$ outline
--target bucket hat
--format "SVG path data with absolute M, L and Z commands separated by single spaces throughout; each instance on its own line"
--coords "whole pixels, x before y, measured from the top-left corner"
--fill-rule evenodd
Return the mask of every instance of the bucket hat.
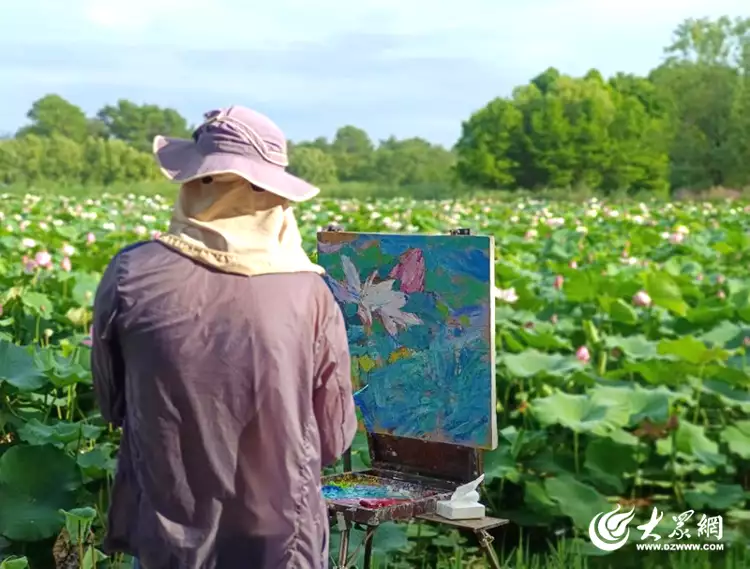
M 195 130 L 190 140 L 157 135 L 153 142 L 153 152 L 162 171 L 169 180 L 179 183 L 185 183 L 208 176 L 230 173 L 241 177 L 257 187 L 294 202 L 302 202 L 319 194 L 319 188 L 287 172 L 288 160 L 286 139 L 280 128 L 265 115 L 241 106 L 232 106 L 228 108 L 205 113 L 205 122 Z

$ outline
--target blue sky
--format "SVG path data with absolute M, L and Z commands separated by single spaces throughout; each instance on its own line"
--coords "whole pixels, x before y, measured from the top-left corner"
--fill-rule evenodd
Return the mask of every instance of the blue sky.
M 198 121 L 205 110 L 239 103 L 267 113 L 295 140 L 332 135 L 339 126 L 352 123 L 365 129 L 375 138 L 421 136 L 450 146 L 456 140 L 462 121 L 496 95 L 504 95 L 550 65 L 570 74 L 582 74 L 594 66 L 607 75 L 620 70 L 644 74 L 658 63 L 675 27 L 686 17 L 741 16 L 748 0 L 529 0 L 276 0 L 264 3 L 247 0 L 0 0 L 3 28 L 0 45 L 0 132 L 12 132 L 22 125 L 31 102 L 47 93 L 59 93 L 92 114 L 99 108 L 120 98 L 175 107 L 192 122 Z

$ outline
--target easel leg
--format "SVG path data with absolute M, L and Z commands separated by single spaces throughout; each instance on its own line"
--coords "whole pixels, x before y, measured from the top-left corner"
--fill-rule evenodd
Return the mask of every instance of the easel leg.
M 484 551 L 487 558 L 492 569 L 501 569 L 501 565 L 497 554 L 492 545 L 494 538 L 485 530 L 478 530 L 476 533 L 480 546 Z
M 352 454 L 351 447 L 344 452 L 343 457 L 343 464 L 344 472 L 352 472 Z
M 370 569 L 371 567 L 373 542 L 374 534 L 378 526 L 368 526 L 366 532 L 364 539 L 365 546 L 364 555 L 364 560 L 363 569 Z
M 341 529 L 340 540 L 338 562 L 336 569 L 348 569 L 348 562 L 349 538 L 351 530 L 351 526 L 347 523 L 346 528 L 342 530 Z

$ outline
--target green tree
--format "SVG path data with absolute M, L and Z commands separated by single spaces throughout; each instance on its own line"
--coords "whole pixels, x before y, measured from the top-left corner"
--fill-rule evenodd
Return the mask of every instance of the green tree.
M 31 124 L 22 128 L 18 131 L 17 136 L 35 135 L 42 136 L 60 135 L 79 142 L 85 139 L 88 134 L 89 123 L 84 111 L 80 108 L 58 95 L 50 94 L 35 101 L 27 114 Z
M 43 139 L 44 155 L 44 160 L 42 161 L 40 174 L 42 179 L 51 180 L 64 184 L 73 184 L 81 181 L 83 171 L 88 166 L 84 163 L 82 146 L 71 139 L 56 134 Z
M 151 151 L 153 140 L 156 135 L 161 135 L 182 138 L 190 138 L 191 131 L 185 118 L 180 115 L 176 110 L 147 104 L 139 105 L 127 100 L 121 99 L 114 106 L 108 105 L 102 108 L 97 114 L 97 118 L 104 125 L 109 136 L 125 142 L 138 150 L 145 152 Z
M 17 184 L 23 182 L 20 178 L 21 169 L 20 158 L 18 148 L 18 140 L 12 139 L 0 141 L 0 184 Z
M 89 137 L 81 144 L 69 138 L 56 134 L 46 137 L 30 134 L 22 137 L 0 142 L 0 183 L 27 185 L 52 184 L 56 186 L 82 184 L 108 185 L 115 183 L 140 182 L 159 178 L 160 174 L 151 153 L 140 152 L 122 141 Z
M 583 187 L 610 192 L 621 190 L 663 192 L 667 186 L 668 161 L 666 152 L 669 140 L 663 110 L 651 112 L 648 107 L 659 102 L 655 94 L 633 78 L 622 76 L 608 82 L 594 69 L 581 78 L 573 78 L 549 69 L 526 85 L 514 90 L 512 99 L 495 99 L 464 123 L 461 137 L 456 147 L 458 157 L 457 172 L 463 182 L 495 188 Z M 616 88 L 617 83 L 623 86 L 622 92 Z
M 550 67 L 543 72 L 532 79 L 530 83 L 536 87 L 540 93 L 547 94 L 554 86 L 561 76 L 560 71 L 553 67 Z
M 290 172 L 314 184 L 319 185 L 337 182 L 336 164 L 331 155 L 316 147 L 310 146 L 293 145 L 290 149 L 289 156 L 290 160 L 289 169 Z
M 374 148 L 372 141 L 364 130 L 348 125 L 338 129 L 330 148 L 331 154 L 336 164 L 339 180 L 344 181 L 359 181 L 372 179 L 372 163 Z
M 567 117 L 564 99 L 554 92 L 554 83 L 545 86 L 545 91 L 541 91 L 535 83 L 514 90 L 514 104 L 523 117 L 521 134 L 518 145 L 520 149 L 518 162 L 520 166 L 516 178 L 519 185 L 524 188 L 569 187 L 574 183 L 574 168 L 576 157 L 576 150 L 572 145 L 573 129 Z
M 627 89 L 620 91 L 613 89 L 612 95 L 616 110 L 613 120 L 609 126 L 610 142 L 610 160 L 602 174 L 602 188 L 611 191 L 623 191 L 633 194 L 643 192 L 665 198 L 669 191 L 669 157 L 668 153 L 670 142 L 667 117 L 652 112 L 650 104 L 645 103 L 640 93 Z
M 299 143 L 298 146 L 302 146 L 314 148 L 318 149 L 326 153 L 331 153 L 331 143 L 324 137 L 318 137 L 312 141 Z
M 463 122 L 461 135 L 455 147 L 456 157 L 456 172 L 459 179 L 465 184 L 495 189 L 512 188 L 516 185 L 522 158 L 519 144 L 523 130 L 524 115 L 512 102 L 498 97 L 471 116 L 467 121 Z
M 748 140 L 750 133 L 750 116 L 747 112 L 748 91 L 746 85 L 750 40 L 750 19 L 731 19 L 724 17 L 716 20 L 686 20 L 675 31 L 673 43 L 665 49 L 668 59 L 664 64 L 652 72 L 651 79 L 669 100 L 672 108 L 672 144 L 670 153 L 673 187 L 696 188 L 725 185 L 742 185 L 748 183 L 750 169 L 747 164 Z
M 453 153 L 439 145 L 434 145 L 421 138 L 413 138 L 401 140 L 392 137 L 381 142 L 374 154 L 373 165 L 374 181 L 390 185 L 413 185 L 443 183 L 452 181 L 455 162 Z

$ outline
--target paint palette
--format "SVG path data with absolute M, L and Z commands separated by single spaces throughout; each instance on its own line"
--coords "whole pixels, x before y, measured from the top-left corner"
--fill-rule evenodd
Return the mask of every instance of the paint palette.
M 362 523 L 380 522 L 397 519 L 405 519 L 435 511 L 437 501 L 449 498 L 454 488 L 441 481 L 407 477 L 395 474 L 391 475 L 376 471 L 362 471 L 345 473 L 324 478 L 322 492 L 331 510 L 346 512 L 355 521 Z

